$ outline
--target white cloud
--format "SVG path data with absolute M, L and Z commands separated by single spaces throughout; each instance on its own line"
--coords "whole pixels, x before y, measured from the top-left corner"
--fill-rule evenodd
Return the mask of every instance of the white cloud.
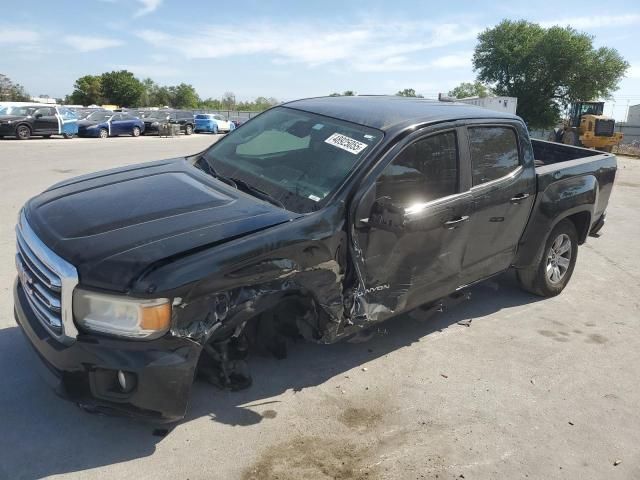
M 89 52 L 123 45 L 125 43 L 120 40 L 102 37 L 77 35 L 68 35 L 63 38 L 63 42 L 80 52 Z
M 472 66 L 471 60 L 473 53 L 471 52 L 463 52 L 455 54 L 447 55 L 435 59 L 429 64 L 433 67 L 444 69 L 457 68 L 461 68 L 466 67 L 471 68 Z
M 137 11 L 135 12 L 134 17 L 138 17 L 146 15 L 156 10 L 161 5 L 163 0 L 138 0 L 142 7 Z
M 362 22 L 330 27 L 316 24 L 281 24 L 267 23 L 234 25 L 228 24 L 213 28 L 193 26 L 191 30 L 198 33 L 182 32 L 168 33 L 164 31 L 142 30 L 137 35 L 149 44 L 166 46 L 175 50 L 184 58 L 219 58 L 246 55 L 269 55 L 274 57 L 274 62 L 279 64 L 292 62 L 301 63 L 313 67 L 333 62 L 343 62 L 350 68 L 361 71 L 409 71 L 422 70 L 428 66 L 428 62 L 418 65 L 406 56 L 410 54 L 443 47 L 475 39 L 480 29 L 473 25 L 453 24 L 436 24 L 421 22 Z
M 636 79 L 640 79 L 640 63 L 633 63 L 635 64 L 631 64 L 629 69 L 626 74 L 626 77 L 629 78 Z
M 631 25 L 640 24 L 640 14 L 624 14 L 620 15 L 605 15 L 583 16 L 544 21 L 539 24 L 545 27 L 558 26 L 570 26 L 577 29 L 592 29 L 609 27 L 614 28 Z
M 0 45 L 19 44 L 32 44 L 37 42 L 40 38 L 39 34 L 32 30 L 20 28 L 12 27 L 0 26 Z
M 112 68 L 116 70 L 127 70 L 132 72 L 139 77 L 148 77 L 152 78 L 161 77 L 177 77 L 184 73 L 184 72 L 174 67 L 154 64 L 149 65 L 147 64 L 122 64 L 120 65 L 114 65 Z

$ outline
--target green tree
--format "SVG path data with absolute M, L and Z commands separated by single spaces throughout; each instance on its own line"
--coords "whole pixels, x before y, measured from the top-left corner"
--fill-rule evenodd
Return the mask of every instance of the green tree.
M 448 96 L 456 98 L 479 97 L 486 97 L 492 93 L 488 86 L 479 81 L 472 82 L 463 82 L 448 92 Z
M 351 90 L 347 90 L 342 93 L 338 93 L 336 92 L 332 93 L 329 95 L 330 97 L 347 96 L 355 96 L 356 94 L 356 92 Z
M 145 87 L 143 83 L 135 77 L 133 73 L 125 70 L 102 73 L 101 78 L 102 92 L 106 101 L 110 103 L 123 107 L 133 107 L 139 105 L 145 91 Z
M 72 93 L 67 99 L 67 103 L 87 106 L 94 104 L 103 104 L 102 86 L 101 77 L 92 75 L 86 75 L 77 79 L 74 84 L 74 89 Z
M 404 89 L 399 91 L 394 95 L 398 96 L 407 97 L 411 97 L 424 98 L 423 95 L 417 94 L 416 95 L 415 89 L 411 88 L 406 88 Z
M 9 77 L 3 74 L 0 74 L 0 101 L 29 101 L 30 97 L 23 87 L 23 86 L 19 84 L 13 83 Z
M 481 33 L 478 38 L 479 42 L 474 51 L 473 62 L 479 81 L 490 83 L 496 95 L 518 97 L 518 113 L 532 128 L 544 128 L 557 123 L 562 108 L 572 101 L 599 98 L 608 98 L 617 88 L 629 65 L 615 49 L 606 47 L 593 48 L 593 37 L 569 27 L 556 26 L 548 28 L 522 20 L 518 21 L 503 20 L 500 24 Z
M 182 83 L 169 89 L 172 97 L 171 105 L 176 108 L 180 108 L 193 109 L 197 108 L 200 102 L 200 98 L 193 86 L 189 84 Z

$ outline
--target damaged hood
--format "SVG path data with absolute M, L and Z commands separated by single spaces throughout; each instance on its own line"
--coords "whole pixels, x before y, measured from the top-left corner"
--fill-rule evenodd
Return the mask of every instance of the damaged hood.
M 29 201 L 24 210 L 28 222 L 43 242 L 77 268 L 81 285 L 120 291 L 129 289 L 138 277 L 158 263 L 204 248 L 212 247 L 290 220 L 298 215 L 246 194 L 212 178 L 194 167 L 185 158 L 122 168 L 76 178 L 57 184 Z

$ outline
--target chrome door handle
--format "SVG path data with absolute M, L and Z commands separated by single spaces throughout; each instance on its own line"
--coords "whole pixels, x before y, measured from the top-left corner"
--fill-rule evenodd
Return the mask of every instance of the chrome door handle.
M 510 201 L 513 203 L 518 203 L 523 200 L 529 197 L 531 195 L 528 193 L 520 193 L 511 198 Z
M 468 216 L 462 216 L 455 218 L 448 221 L 444 223 L 445 228 L 449 229 L 453 229 L 460 225 L 462 223 L 468 221 L 470 217 Z

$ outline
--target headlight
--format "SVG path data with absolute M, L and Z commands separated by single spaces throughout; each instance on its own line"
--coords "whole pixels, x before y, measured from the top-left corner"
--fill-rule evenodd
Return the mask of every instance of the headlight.
M 154 126 L 158 126 L 159 124 L 159 122 L 155 121 L 150 125 Z
M 171 323 L 171 305 L 169 299 L 134 299 L 122 296 L 102 294 L 76 289 L 74 293 L 73 302 L 74 317 L 78 325 L 86 330 L 134 339 L 152 339 L 160 337 L 168 331 Z

